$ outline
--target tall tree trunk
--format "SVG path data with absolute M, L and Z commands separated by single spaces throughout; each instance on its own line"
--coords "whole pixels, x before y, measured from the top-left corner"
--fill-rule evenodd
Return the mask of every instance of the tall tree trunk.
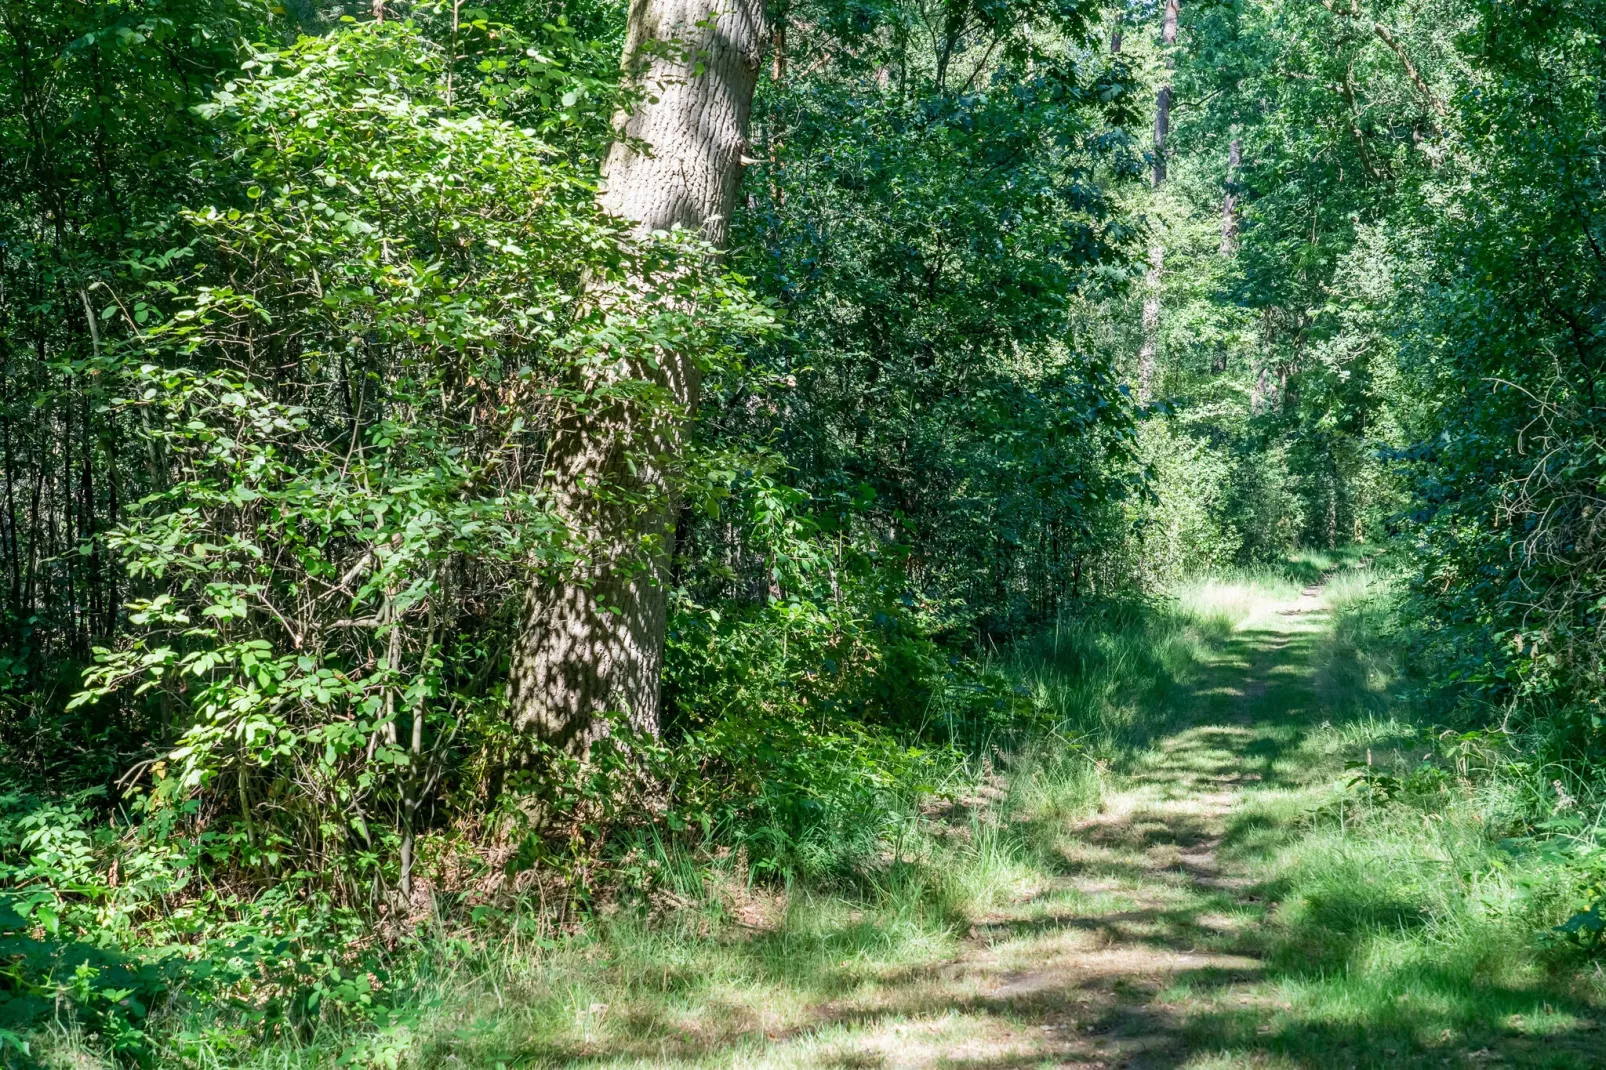
M 10 368 L 9 351 L 7 347 L 5 364 L 0 367 L 0 448 L 3 452 L 3 476 L 5 480 L 5 553 L 9 568 L 9 597 L 7 603 L 7 624 L 12 630 L 7 633 L 7 642 L 14 645 L 20 641 L 23 616 L 22 608 L 21 567 L 22 550 L 19 542 L 15 491 L 18 469 L 14 463 L 11 430 Z
M 1146 400 L 1148 381 L 1152 374 L 1154 350 L 1150 337 L 1150 305 L 1146 294 L 1143 315 L 1144 344 L 1140 351 L 1139 363 L 1140 381 L 1139 388 L 1141 400 Z M 1115 26 L 1110 36 L 1109 48 L 1112 56 L 1121 54 L 1123 44 L 1124 19 L 1118 13 Z M 1073 562 L 1072 579 L 1072 598 L 1079 598 L 1080 574 L 1080 559 Z M 1153 307 L 1156 318 L 1158 313 L 1158 303 Z
M 1237 197 L 1236 175 L 1241 162 L 1241 140 L 1235 137 L 1230 140 L 1226 177 L 1224 188 L 1220 254 L 1227 257 L 1236 251 L 1238 222 L 1236 213 Z
M 1165 247 L 1157 234 L 1148 251 L 1149 267 L 1145 277 L 1145 292 L 1141 323 L 1143 338 L 1139 353 L 1137 398 L 1142 404 L 1150 400 L 1157 359 L 1157 338 L 1161 309 L 1161 292 Z M 1170 51 L 1176 42 L 1181 0 L 1166 0 L 1163 15 L 1161 39 L 1165 50 L 1165 79 L 1157 93 L 1154 139 L 1153 188 L 1158 191 L 1167 179 L 1166 147 L 1172 99 L 1171 77 L 1175 63 Z
M 1180 0 L 1166 0 L 1163 17 L 1161 38 L 1165 51 L 1165 79 L 1157 94 L 1157 108 L 1154 132 L 1154 158 L 1153 179 L 1156 189 L 1163 184 L 1167 177 L 1166 150 L 1172 101 L 1171 75 L 1176 64 L 1170 50 L 1176 43 L 1180 5 Z
M 607 406 L 574 412 L 555 427 L 547 477 L 557 506 L 583 541 L 589 560 L 565 583 L 531 583 L 513 653 L 510 686 L 511 715 L 517 729 L 579 754 L 601 736 L 604 713 L 623 713 L 638 731 L 657 732 L 667 604 L 667 570 L 672 551 L 674 504 L 664 465 L 682 448 L 685 422 L 696 408 L 700 374 L 688 354 L 662 354 L 659 370 L 631 369 L 630 376 L 656 378 L 678 401 L 680 412 L 647 424 L 640 410 Z M 763 0 L 631 0 L 623 62 L 628 77 L 649 94 L 637 110 L 625 118 L 605 165 L 602 207 L 631 222 L 638 236 L 679 226 L 699 231 L 716 248 L 724 245 L 740 182 L 751 105 L 765 36 Z M 655 503 L 645 514 L 601 501 L 593 489 L 610 484 L 649 495 Z

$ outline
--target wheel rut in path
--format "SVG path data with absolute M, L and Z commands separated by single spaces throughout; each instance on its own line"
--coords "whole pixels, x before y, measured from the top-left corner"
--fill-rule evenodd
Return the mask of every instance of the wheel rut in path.
M 1061 848 L 1069 875 L 1044 897 L 1058 908 L 1018 905 L 977 927 L 972 949 L 951 969 L 973 978 L 981 997 L 1027 1027 L 1037 1059 L 1061 1067 L 1179 1067 L 1190 1055 L 1185 1019 L 1191 1009 L 1190 989 L 1209 990 L 1209 1003 L 1249 1015 L 1274 1010 L 1252 989 L 1265 973 L 1254 935 L 1265 920 L 1266 900 L 1255 892 L 1256 878 L 1220 857 L 1229 822 L 1250 790 L 1276 790 L 1290 771 L 1279 762 L 1291 720 L 1305 720 L 1316 700 L 1311 660 L 1314 644 L 1329 624 L 1321 587 L 1311 586 L 1292 602 L 1258 604 L 1215 663 L 1174 698 L 1179 729 L 1160 736 L 1119 771 L 1099 813 L 1077 824 Z M 1011 1055 L 999 1050 L 1000 1065 L 1013 1065 Z

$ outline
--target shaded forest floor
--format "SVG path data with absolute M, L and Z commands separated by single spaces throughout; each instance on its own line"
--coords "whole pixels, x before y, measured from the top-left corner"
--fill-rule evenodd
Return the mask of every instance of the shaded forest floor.
M 1112 727 L 1081 772 L 999 779 L 933 820 L 949 827 L 924 857 L 889 864 L 876 887 L 855 894 L 732 892 L 722 926 L 690 910 L 678 922 L 617 920 L 591 943 L 548 956 L 539 970 L 444 993 L 439 1016 L 407 1045 L 422 1066 L 1027 1068 L 1606 1066 L 1606 988 L 1599 963 L 1541 950 L 1465 783 L 1404 807 L 1356 786 L 1355 761 L 1402 773 L 1420 760 L 1422 732 L 1392 715 L 1388 653 L 1366 629 L 1363 579 L 1329 585 L 1209 582 L 1184 595 L 1186 654 L 1161 673 L 1134 664 L 1110 701 Z M 1045 665 L 1021 665 L 1023 680 L 1045 687 Z

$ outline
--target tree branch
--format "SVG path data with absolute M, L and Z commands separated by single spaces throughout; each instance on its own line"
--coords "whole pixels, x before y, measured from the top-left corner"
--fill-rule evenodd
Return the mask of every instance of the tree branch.
M 1442 115 L 1446 114 L 1445 105 L 1436 97 L 1400 42 L 1390 29 L 1378 21 L 1365 19 L 1360 12 L 1358 0 L 1353 0 L 1348 10 L 1340 10 L 1332 0 L 1318 0 L 1335 17 L 1369 23 L 1372 33 L 1392 51 L 1401 63 L 1409 79 L 1435 113 Z

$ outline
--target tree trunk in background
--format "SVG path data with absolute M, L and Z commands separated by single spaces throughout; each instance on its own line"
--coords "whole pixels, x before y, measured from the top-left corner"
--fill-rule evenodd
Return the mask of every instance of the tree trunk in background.
M 684 425 L 698 402 L 699 372 L 687 354 L 661 354 L 661 370 L 631 369 L 631 377 L 654 377 L 671 391 L 683 413 L 644 422 L 643 413 L 625 406 L 594 408 L 558 421 L 549 455 L 547 479 L 557 507 L 581 538 L 590 556 L 571 583 L 532 583 L 526 595 L 522 625 L 513 647 L 509 712 L 517 729 L 575 753 L 583 753 L 603 732 L 602 714 L 620 711 L 638 731 L 657 732 L 674 509 L 664 465 L 682 448 Z M 632 0 L 623 62 L 628 75 L 648 96 L 636 111 L 625 118 L 603 169 L 602 207 L 631 222 L 638 236 L 679 226 L 700 231 L 715 247 L 724 245 L 740 181 L 749 117 L 765 32 L 762 0 Z M 590 488 L 608 484 L 656 493 L 656 506 L 647 514 L 599 502 Z
M 1175 44 L 1177 36 L 1180 0 L 1166 0 L 1162 25 L 1162 43 L 1166 50 L 1165 61 L 1166 77 L 1157 94 L 1157 109 L 1154 133 L 1154 154 L 1153 181 L 1156 188 L 1160 187 L 1167 178 L 1166 159 L 1166 143 L 1169 132 L 1169 120 L 1172 102 L 1171 73 L 1176 65 L 1170 51 Z
M 1156 368 L 1157 336 L 1160 320 L 1160 301 L 1164 256 L 1164 245 L 1156 240 L 1149 248 L 1149 267 L 1145 277 L 1145 294 L 1142 308 L 1141 325 L 1143 337 L 1139 355 L 1137 400 L 1142 404 L 1146 404 L 1151 400 L 1152 382 Z
M 1228 160 L 1224 184 L 1221 232 L 1219 252 L 1222 257 L 1231 257 L 1236 253 L 1238 222 L 1236 211 L 1237 197 L 1236 175 L 1241 162 L 1241 140 L 1234 136 L 1229 143 Z M 1212 360 L 1212 371 L 1217 374 L 1223 373 L 1227 370 L 1228 354 L 1226 347 L 1220 347 Z
M 1236 175 L 1241 162 L 1241 140 L 1235 137 L 1230 142 L 1223 202 L 1223 210 L 1220 252 L 1222 256 L 1229 256 L 1236 250 L 1238 221 L 1236 214 Z
M 1164 257 L 1164 244 L 1157 239 L 1149 248 L 1149 268 L 1145 278 L 1145 293 L 1141 324 L 1143 335 L 1138 364 L 1138 402 L 1146 404 L 1150 399 L 1153 378 L 1156 366 L 1157 336 L 1160 319 L 1160 304 Z M 1157 108 L 1153 139 L 1154 149 L 1153 186 L 1158 192 L 1167 178 L 1166 149 L 1172 100 L 1171 73 L 1176 65 L 1169 51 L 1176 41 L 1181 0 L 1166 0 L 1163 16 L 1161 40 L 1167 51 L 1165 59 L 1166 76 L 1157 93 Z

